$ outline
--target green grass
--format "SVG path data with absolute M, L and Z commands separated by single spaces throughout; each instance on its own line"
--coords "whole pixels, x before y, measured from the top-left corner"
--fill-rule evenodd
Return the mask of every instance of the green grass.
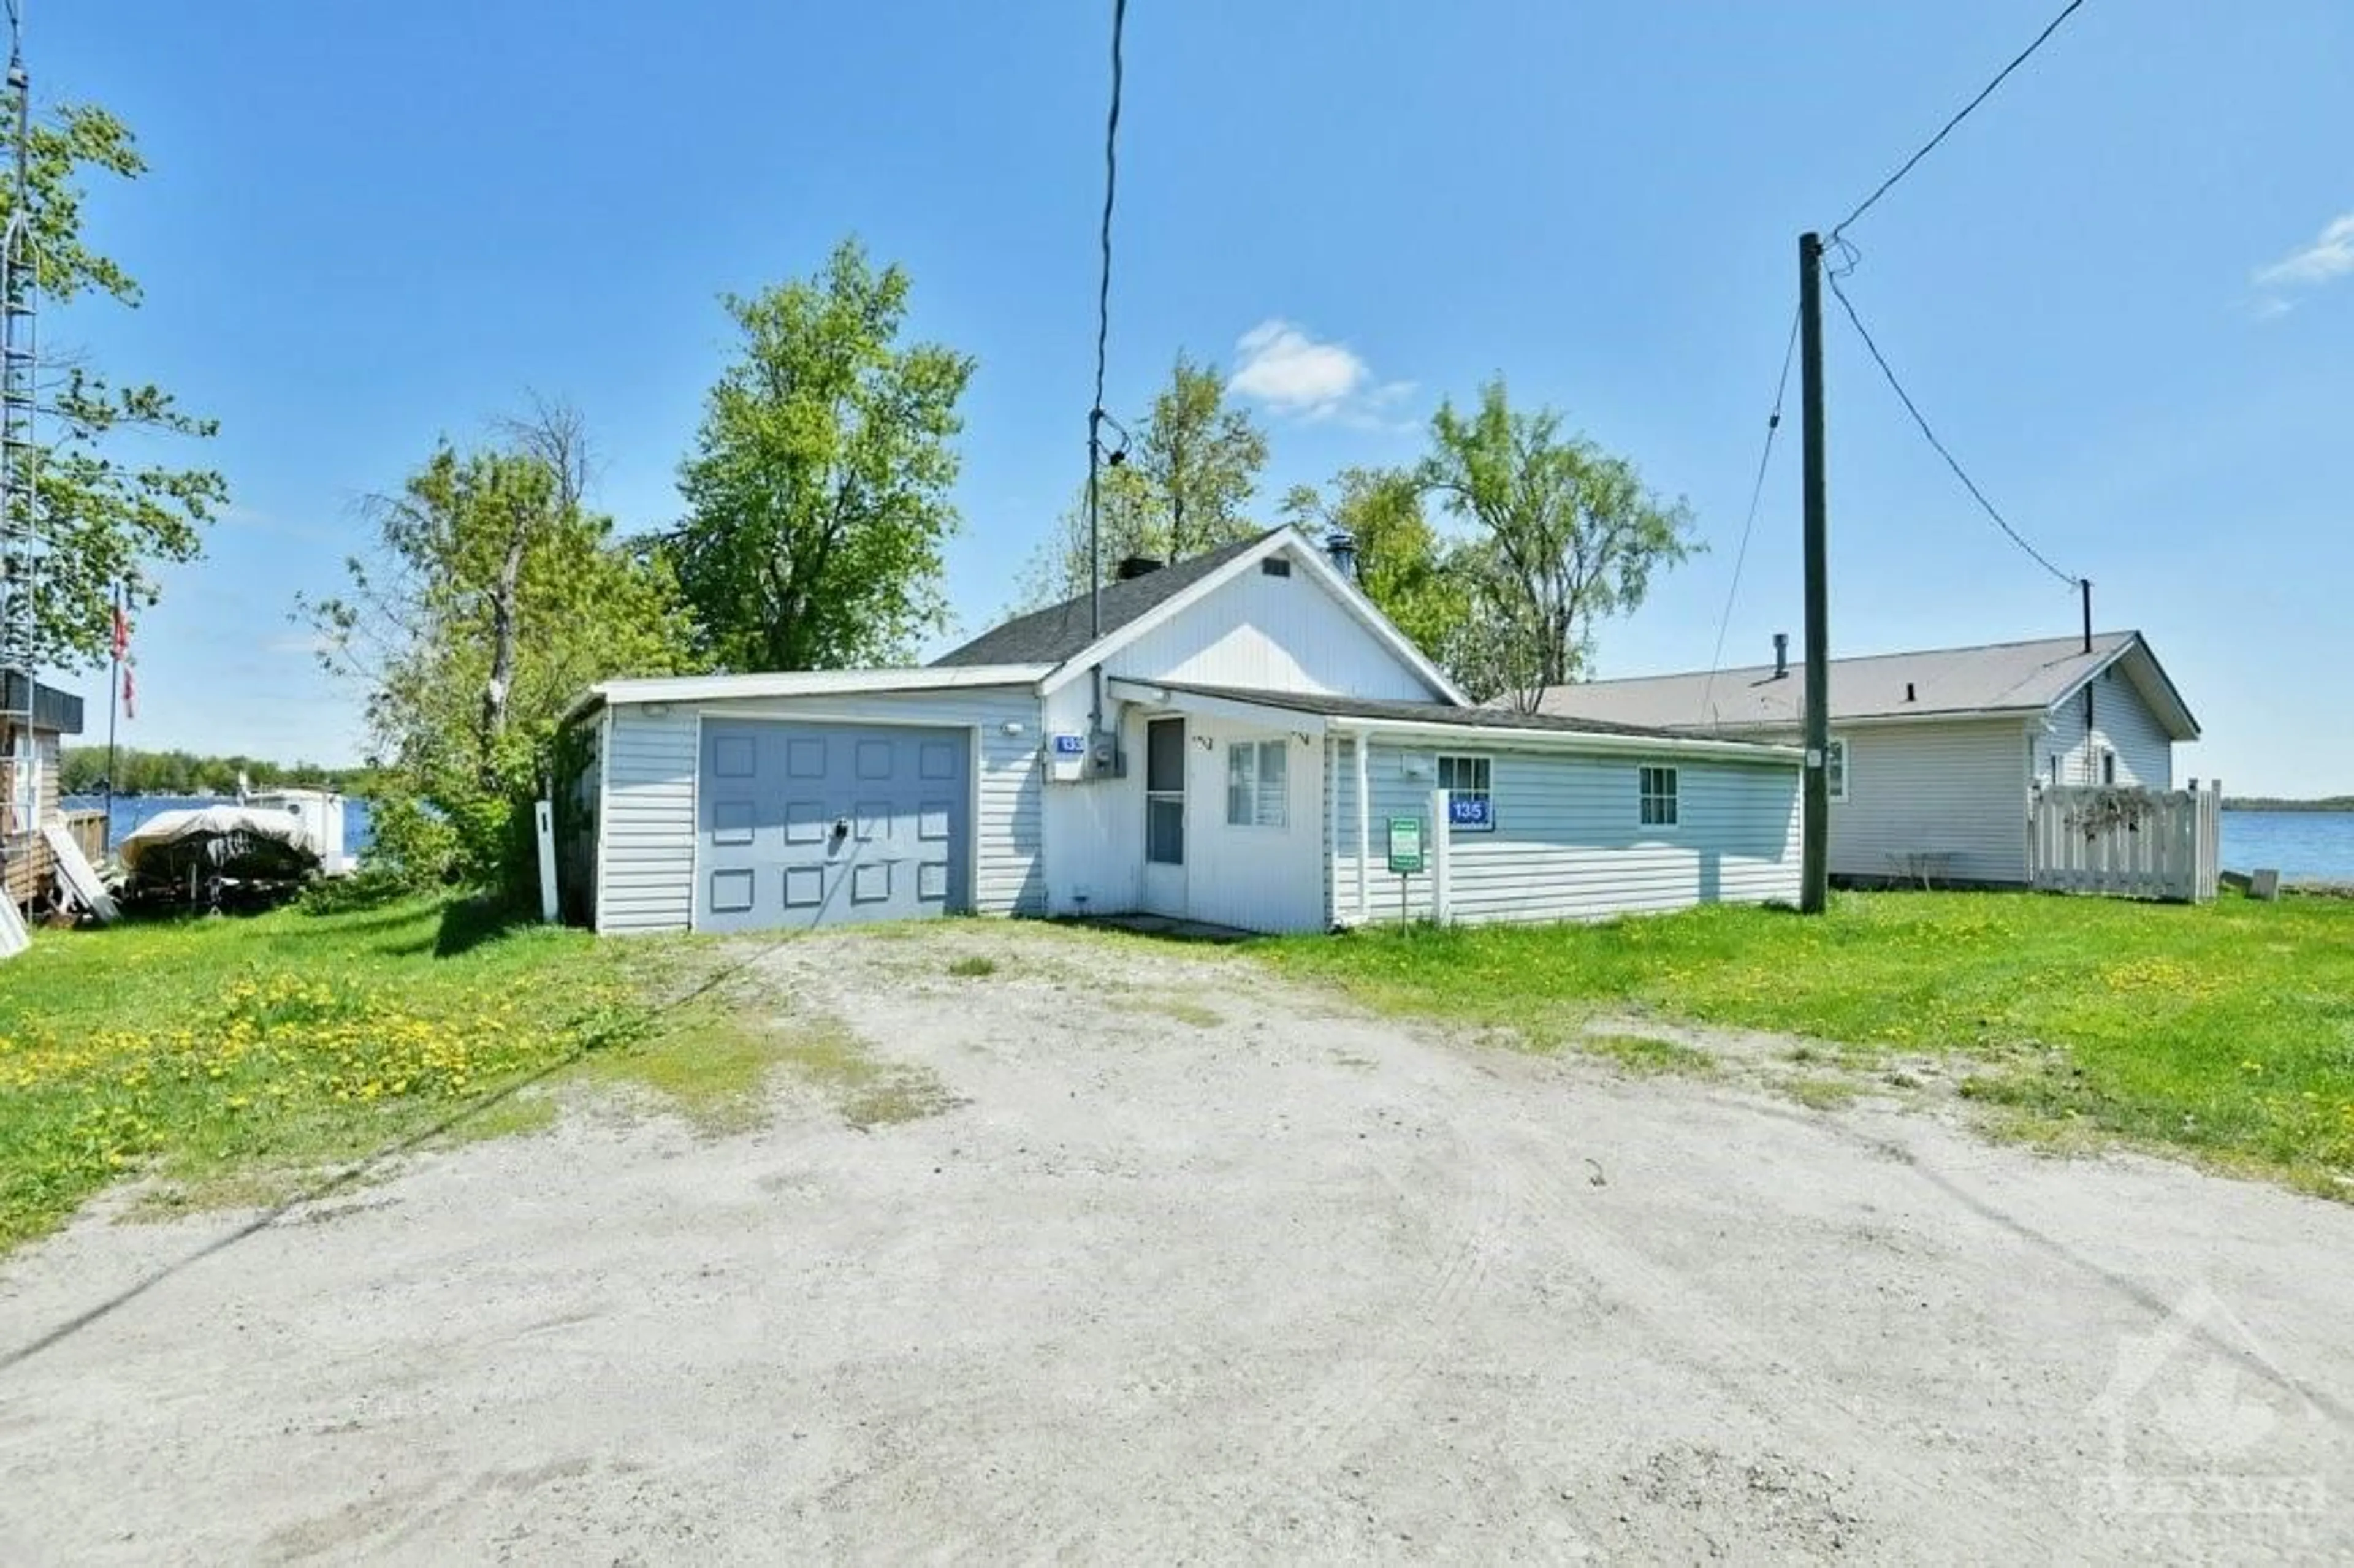
M 947 971 L 950 976 L 960 978 L 985 978 L 994 974 L 999 967 L 994 959 L 982 955 L 970 955 L 954 959 L 947 965 Z
M 1839 1044 L 1841 1066 L 1885 1069 L 1892 1055 L 1960 1052 L 1974 1065 L 1965 1091 L 2030 1123 L 2065 1124 L 2267 1170 L 2341 1198 L 2354 1171 L 2354 902 L 2298 898 L 2268 905 L 2231 896 L 2203 908 L 2019 895 L 1889 893 L 1843 895 L 1818 920 L 1774 910 L 1721 907 L 1590 926 L 1386 930 L 1260 944 L 1257 951 L 1289 972 L 1339 981 L 1375 1003 L 1555 1040 L 1596 1011 L 1636 1007 L 1713 1023 L 1785 1032 Z
M 320 1171 L 422 1135 L 489 1136 L 546 1124 L 553 1109 L 515 1091 L 589 1051 L 642 1034 L 649 1017 L 613 949 L 579 932 L 513 922 L 472 902 L 416 898 L 328 913 L 292 907 L 252 917 L 132 922 L 101 930 L 38 934 L 31 949 L 0 967 L 0 1249 L 55 1227 L 97 1190 L 129 1174 L 150 1173 L 163 1181 L 152 1202 L 166 1207 L 283 1195 Z
M 1611 1062 L 1626 1072 L 1638 1076 L 1680 1075 L 1696 1077 L 1715 1076 L 1719 1069 L 1717 1060 L 1707 1052 L 1685 1044 L 1647 1036 L 1617 1033 L 1597 1033 L 1576 1037 L 1579 1049 Z

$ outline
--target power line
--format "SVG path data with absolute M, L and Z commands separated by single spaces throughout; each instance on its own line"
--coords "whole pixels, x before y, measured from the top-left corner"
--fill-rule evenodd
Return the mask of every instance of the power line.
M 1110 55 L 1110 97 L 1105 140 L 1106 180 L 1100 228 L 1100 260 L 1093 401 L 1091 407 L 1099 417 L 1106 381 L 1109 299 L 1112 261 L 1112 232 L 1117 190 L 1117 138 L 1120 117 L 1123 77 L 1122 48 L 1126 0 L 1114 0 Z
M 2001 83 L 2031 58 L 2085 1 L 2072 0 L 2042 30 L 2040 34 L 1932 137 L 1828 234 L 1832 242 L 1902 180 L 1993 93 Z
M 2044 569 L 2071 588 L 2078 587 L 2078 577 L 2060 568 L 2032 545 L 2001 514 L 1935 432 L 1864 325 L 1841 285 L 1842 271 L 1827 269 L 1825 274 L 1832 291 L 1880 370 L 1932 448 L 1937 452 L 1973 498 L 2009 539 Z
M 1788 379 L 1798 340 L 1799 316 L 1796 307 L 1766 431 L 1737 551 L 1729 591 L 1712 657 L 1709 678 L 1704 687 L 1702 711 L 1712 717 L 1712 691 L 1714 679 L 1722 667 L 1722 655 L 1731 616 L 1736 601 L 1747 550 L 1761 501 L 1776 436 L 1780 422 Z
M 1110 69 L 1110 97 L 1105 136 L 1106 181 L 1099 237 L 1100 264 L 1097 297 L 1094 387 L 1087 425 L 1088 464 L 1086 497 L 1089 564 L 1088 609 L 1090 641 L 1102 635 L 1100 605 L 1101 588 L 1100 471 L 1102 458 L 1101 426 L 1108 417 L 1102 407 L 1107 369 L 1109 300 L 1112 261 L 1112 231 L 1117 193 L 1117 144 L 1124 75 L 1122 51 L 1126 0 L 1113 0 Z M 1097 727 L 1101 718 L 1098 685 Z

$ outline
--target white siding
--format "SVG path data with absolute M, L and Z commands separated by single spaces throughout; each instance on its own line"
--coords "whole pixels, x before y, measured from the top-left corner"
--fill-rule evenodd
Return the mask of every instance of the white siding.
M 1931 851 L 1951 856 L 1945 874 L 1957 880 L 2016 885 L 2027 881 L 2027 726 L 2011 720 L 1907 723 L 1834 731 L 1847 745 L 1848 793 L 1830 807 L 1829 871 L 1833 875 L 1876 879 L 1903 874 L 1903 856 Z
M 1315 931 L 1324 927 L 1321 738 L 1307 739 L 1284 730 L 1195 716 L 1187 720 L 1187 917 L 1262 932 Z M 1286 822 L 1280 827 L 1234 826 L 1226 820 L 1230 748 L 1236 743 L 1281 742 L 1287 756 Z
M 1267 577 L 1255 566 L 1105 662 L 1106 679 L 1161 680 L 1252 690 L 1324 693 L 1416 701 L 1444 700 L 1410 664 L 1384 644 L 1301 564 L 1285 577 Z M 1130 770 L 1126 779 L 1045 785 L 1043 812 L 1046 842 L 1046 906 L 1055 914 L 1129 912 L 1141 906 L 1143 735 L 1140 715 L 1114 702 L 1108 718 L 1119 729 Z M 1045 720 L 1048 733 L 1087 731 L 1092 680 L 1083 670 L 1048 695 Z
M 2116 785 L 2171 789 L 2172 740 L 2126 672 L 2115 664 L 2091 681 L 2093 720 L 2088 737 L 2084 693 L 2081 691 L 2062 700 L 2052 712 L 2049 731 L 2037 736 L 2034 766 L 2038 782 L 2067 786 L 2104 784 L 2099 757 L 2104 748 L 2117 754 Z M 2059 764 L 2055 781 L 2052 764 Z
M 1303 567 L 1295 566 L 1289 577 L 1268 577 L 1255 566 L 1105 661 L 1107 675 L 1269 691 L 1345 694 L 1360 697 L 1426 701 L 1444 700 L 1411 665 L 1386 646 Z
M 1034 914 L 1044 908 L 1040 848 L 1039 705 L 1027 688 L 981 688 L 969 690 L 733 700 L 669 706 L 659 714 L 635 704 L 613 709 L 602 868 L 598 879 L 598 929 L 610 932 L 679 931 L 690 927 L 695 837 L 695 776 L 699 760 L 699 716 L 980 726 L 981 751 L 974 814 L 975 908 L 982 914 Z
M 1452 914 L 1460 921 L 1584 919 L 1687 907 L 1699 903 L 1796 902 L 1799 893 L 1799 772 L 1794 765 L 1498 750 L 1468 737 L 1461 747 L 1405 747 L 1376 740 L 1368 754 L 1372 846 L 1371 917 L 1395 920 L 1401 914 L 1400 879 L 1386 871 L 1386 820 L 1398 815 L 1426 818 L 1433 781 L 1405 777 L 1407 754 L 1489 756 L 1497 826 L 1493 832 L 1457 832 L 1451 840 Z M 1329 886 L 1338 919 L 1355 920 L 1358 863 L 1354 740 L 1336 744 L 1330 774 L 1338 824 Z M 1672 828 L 1645 828 L 1639 822 L 1638 772 L 1648 760 L 1679 768 L 1680 822 Z M 1431 880 L 1427 871 L 1406 880 L 1404 907 L 1418 918 L 1431 914 Z

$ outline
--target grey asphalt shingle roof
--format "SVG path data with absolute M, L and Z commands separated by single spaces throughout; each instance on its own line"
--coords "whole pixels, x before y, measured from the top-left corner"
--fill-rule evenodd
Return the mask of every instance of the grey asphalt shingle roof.
M 1012 619 L 931 662 L 934 666 L 991 664 L 1060 663 L 1087 648 L 1097 638 L 1091 630 L 1088 596 L 1083 593 L 1063 603 Z M 1280 531 L 1279 527 L 1189 558 L 1134 578 L 1105 582 L 1101 590 L 1101 634 L 1108 635 L 1131 623 Z
M 2089 654 L 2080 636 L 1832 660 L 1828 667 L 1832 723 L 1885 717 L 2041 711 L 2139 638 L 2133 630 L 2096 634 Z M 1541 711 L 1564 715 L 1686 730 L 1797 727 L 1802 721 L 1804 667 L 1794 659 L 1787 674 L 1777 677 L 1770 664 L 1707 672 L 1581 683 L 1549 688 L 1540 701 Z M 2147 666 L 2172 698 L 2171 685 L 2151 658 Z
M 1337 694 L 1297 693 L 1202 685 L 1151 680 L 1142 683 L 1165 690 L 1319 715 L 1353 717 L 1405 723 L 1433 723 L 1473 729 L 1582 734 L 1662 739 L 1691 739 L 1691 736 L 1659 728 L 1557 715 L 1522 713 L 1508 709 L 1396 700 L 1359 698 Z

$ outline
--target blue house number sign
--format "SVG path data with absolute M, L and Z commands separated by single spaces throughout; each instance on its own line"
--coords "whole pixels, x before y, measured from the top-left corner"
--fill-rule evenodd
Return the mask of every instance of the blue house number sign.
M 1053 737 L 1053 751 L 1055 756 L 1063 758 L 1082 758 L 1087 752 L 1087 741 L 1084 736 L 1073 733 L 1057 733 Z
M 1458 830 L 1478 832 L 1492 832 L 1495 826 L 1490 798 L 1455 796 L 1448 800 L 1449 823 Z

